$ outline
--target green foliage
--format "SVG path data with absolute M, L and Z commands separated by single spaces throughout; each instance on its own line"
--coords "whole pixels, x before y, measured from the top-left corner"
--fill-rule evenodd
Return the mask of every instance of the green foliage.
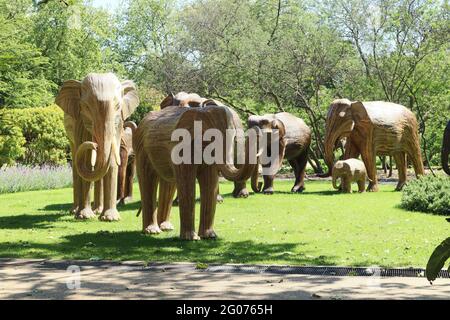
M 138 88 L 139 92 L 140 104 L 132 115 L 130 116 L 129 120 L 134 121 L 137 125 L 147 113 L 154 110 L 158 110 L 160 102 L 166 97 L 162 93 L 152 88 L 141 86 Z
M 444 215 L 450 215 L 450 178 L 443 176 L 434 177 L 430 175 L 428 176 L 421 177 L 408 183 L 405 187 L 402 195 L 401 206 L 407 210 L 427 212 Z
M 3 110 L 1 113 L 2 119 L 7 120 L 0 123 L 1 139 L 5 142 L 0 149 L 0 156 L 1 164 L 11 164 L 17 162 L 25 164 L 62 164 L 66 162 L 69 150 L 69 146 L 64 127 L 63 120 L 64 115 L 62 111 L 59 107 L 53 105 L 45 108 L 37 108 L 17 109 Z
M 434 281 L 437 277 L 439 273 L 444 266 L 446 261 L 450 258 L 450 238 L 445 239 L 433 252 L 427 264 L 426 270 L 426 274 L 427 278 L 430 282 Z M 449 270 L 450 272 L 450 265 Z
M 20 158 L 25 154 L 25 150 L 24 146 L 26 141 L 22 134 L 21 129 L 16 125 L 11 117 L 11 113 L 8 113 L 0 110 L 0 166 L 7 165 L 11 165 L 15 163 L 15 160 Z
M 29 30 L 31 22 L 27 9 L 26 1 L 16 1 L 0 0 L 0 25 L 2 26 L 0 34 L 0 108 L 9 107 L 26 107 L 32 105 L 47 105 L 52 99 L 51 90 L 57 87 L 44 76 L 45 70 L 48 66 L 48 59 L 44 56 L 30 39 Z

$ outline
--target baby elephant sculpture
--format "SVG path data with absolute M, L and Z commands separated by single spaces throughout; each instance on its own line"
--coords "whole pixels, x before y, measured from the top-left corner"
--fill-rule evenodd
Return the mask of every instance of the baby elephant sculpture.
M 352 193 L 352 189 L 351 186 L 352 182 L 357 182 L 358 186 L 358 190 L 360 193 L 365 191 L 366 175 L 366 170 L 365 166 L 363 162 L 357 159 L 352 158 L 345 160 L 337 161 L 334 165 L 332 171 L 332 184 L 335 189 L 342 189 L 343 192 L 348 193 Z M 341 178 L 341 186 L 337 185 L 337 179 Z

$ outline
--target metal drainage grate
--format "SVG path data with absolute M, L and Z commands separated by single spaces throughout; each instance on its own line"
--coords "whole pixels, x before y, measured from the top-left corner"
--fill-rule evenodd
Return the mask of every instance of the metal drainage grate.
M 213 272 L 226 272 L 249 273 L 262 273 L 285 274 L 319 275 L 326 276 L 364 276 L 369 277 L 373 276 L 386 277 L 425 277 L 425 270 L 418 268 L 410 268 L 404 269 L 398 268 L 390 269 L 375 267 L 370 267 L 366 268 L 360 267 L 307 267 L 297 266 L 293 267 L 289 266 L 252 266 L 230 265 L 212 265 L 202 271 Z M 450 273 L 446 270 L 441 270 L 439 274 L 438 278 L 450 278 Z

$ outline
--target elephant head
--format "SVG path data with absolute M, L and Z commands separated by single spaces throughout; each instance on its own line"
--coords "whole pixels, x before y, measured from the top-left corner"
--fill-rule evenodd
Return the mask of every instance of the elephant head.
M 197 95 L 199 94 L 193 93 L 180 92 L 175 95 L 171 94 L 166 97 L 160 104 L 160 108 L 163 109 L 170 106 L 191 107 L 201 107 L 204 102 L 208 100 Z
M 324 143 L 325 151 L 324 159 L 328 167 L 328 177 L 331 173 L 334 160 L 334 155 L 333 153 L 336 145 L 340 139 L 349 137 L 356 125 L 360 126 L 370 124 L 370 120 L 367 112 L 363 104 L 360 101 L 352 102 L 347 99 L 337 99 L 332 102 L 327 115 L 325 139 Z
M 343 175 L 348 174 L 349 171 L 350 173 L 350 168 L 348 164 L 346 162 L 342 161 L 337 161 L 333 167 L 332 170 L 332 184 L 334 189 L 339 189 L 342 187 L 339 185 L 337 185 L 337 179 L 342 177 Z
M 80 176 L 87 181 L 97 181 L 105 175 L 114 161 L 115 166 L 120 164 L 119 145 L 124 120 L 128 118 L 139 104 L 139 100 L 134 83 L 130 81 L 120 82 L 114 74 L 108 73 L 106 74 L 89 74 L 82 82 L 70 80 L 64 83 L 56 99 L 56 104 L 62 108 L 66 115 L 72 118 L 83 126 L 89 133 L 89 137 L 81 137 L 82 144 L 77 147 L 74 162 Z M 91 151 L 93 156 L 88 157 Z M 89 141 L 91 136 L 93 141 Z
M 263 133 L 268 135 L 267 144 L 260 146 L 263 152 L 265 151 L 267 155 L 271 154 L 271 149 L 269 141 L 271 141 L 271 135 L 274 130 L 278 130 L 279 134 L 279 144 L 278 165 L 277 172 L 281 166 L 284 157 L 285 147 L 285 143 L 284 139 L 286 131 L 284 124 L 280 120 L 276 119 L 274 114 L 267 114 L 262 116 L 252 115 L 248 118 L 248 127 L 257 127 L 262 130 Z M 259 163 L 255 170 L 252 174 L 251 180 L 251 184 L 252 190 L 256 193 L 261 192 L 262 184 L 258 182 L 259 176 Z
M 236 116 L 231 109 L 216 101 L 205 99 L 200 108 L 191 108 L 184 112 L 176 127 L 186 129 L 190 132 L 191 136 L 194 136 L 194 129 L 193 127 L 194 121 L 201 121 L 203 133 L 209 129 L 215 129 L 223 137 L 232 138 L 235 142 L 240 128 L 236 124 Z M 223 159 L 217 165 L 218 169 L 222 174 L 225 179 L 232 181 L 244 181 L 248 179 L 258 165 L 256 159 L 261 154 L 261 150 L 257 148 L 256 140 L 252 141 L 247 137 L 245 140 L 244 159 L 244 163 L 236 166 L 234 162 L 235 143 L 228 143 L 222 140 Z M 255 137 L 261 136 L 261 130 L 257 127 L 249 128 L 249 135 L 252 130 Z M 232 136 L 228 135 L 232 132 Z

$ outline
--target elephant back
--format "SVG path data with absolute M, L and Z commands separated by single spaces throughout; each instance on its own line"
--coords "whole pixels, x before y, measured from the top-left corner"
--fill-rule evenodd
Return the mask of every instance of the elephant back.
M 286 133 L 284 138 L 287 144 L 296 143 L 294 144 L 299 144 L 303 146 L 309 146 L 311 139 L 311 130 L 307 124 L 301 119 L 291 114 L 286 112 L 285 112 L 275 114 L 275 118 L 284 124 Z

